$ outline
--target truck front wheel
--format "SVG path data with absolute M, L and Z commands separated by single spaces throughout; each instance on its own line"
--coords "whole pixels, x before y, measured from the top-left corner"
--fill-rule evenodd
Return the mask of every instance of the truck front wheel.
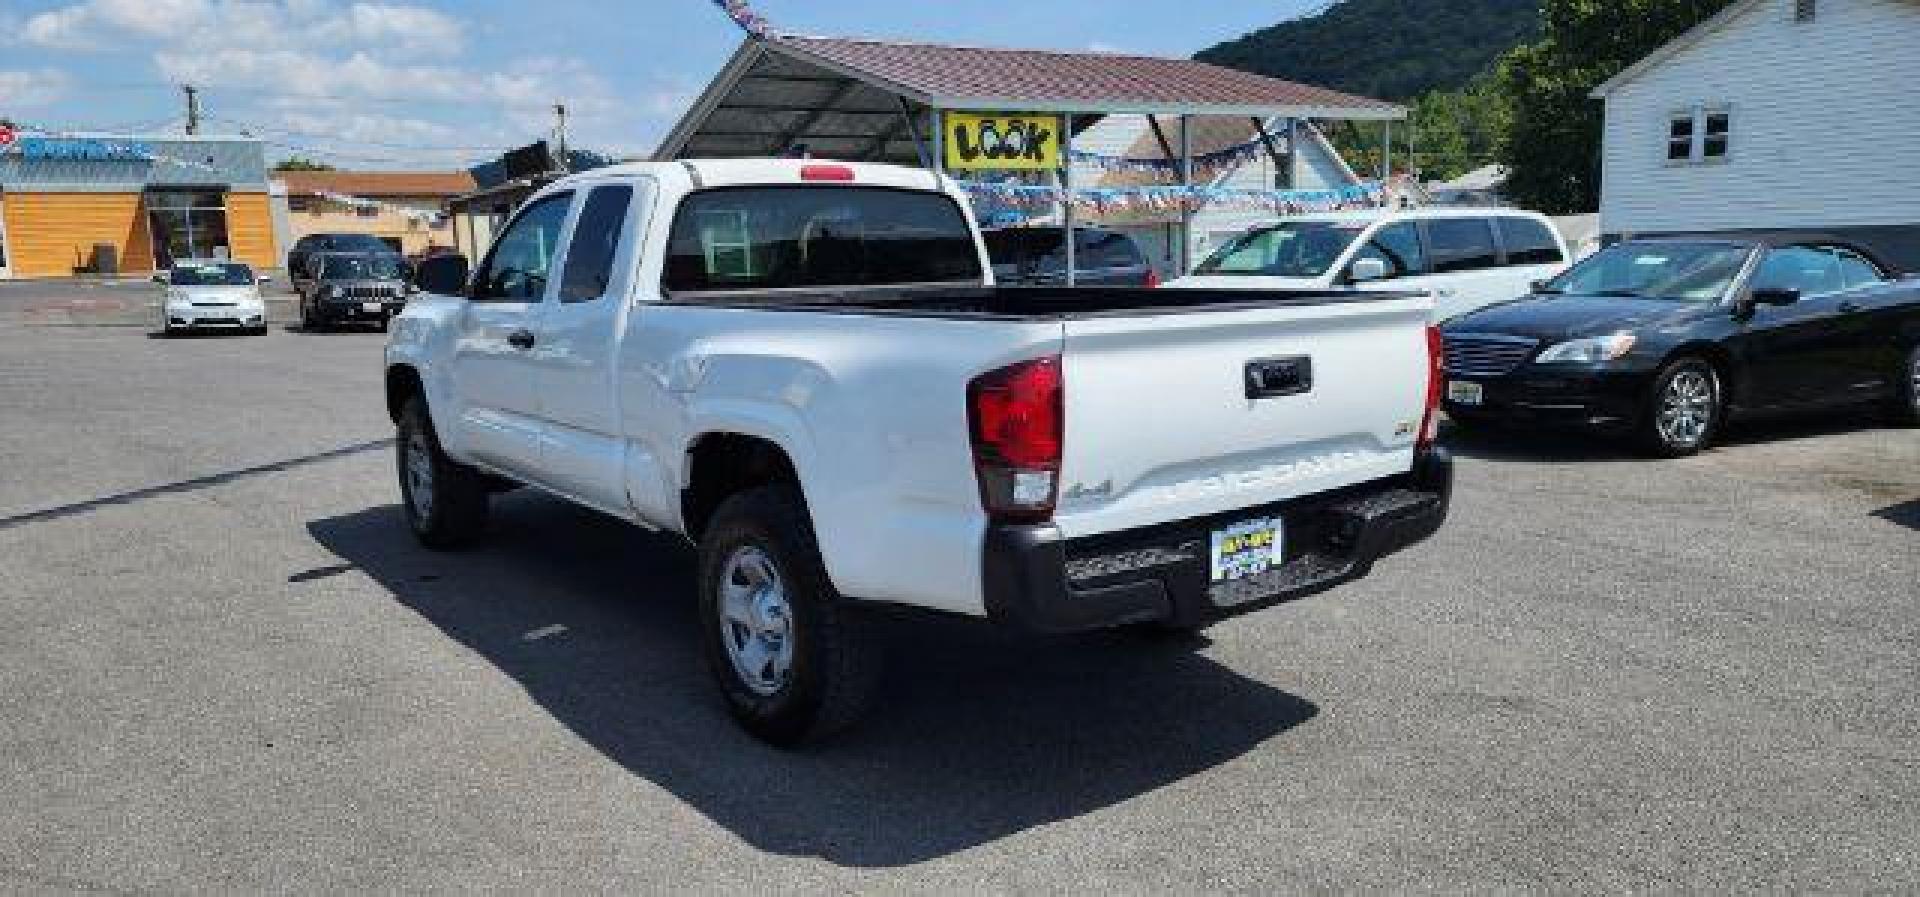
M 707 660 L 735 719 L 755 737 L 784 748 L 822 738 L 853 723 L 865 708 L 879 675 L 879 652 L 862 619 L 834 589 L 821 561 L 802 497 L 795 487 L 780 485 L 755 488 L 728 498 L 717 510 L 700 545 L 700 610 Z
M 487 483 L 484 476 L 447 456 L 442 450 L 423 399 L 417 395 L 407 400 L 399 416 L 396 451 L 397 471 L 405 516 L 418 541 L 432 549 L 456 549 L 477 539 L 486 526 L 489 508 Z

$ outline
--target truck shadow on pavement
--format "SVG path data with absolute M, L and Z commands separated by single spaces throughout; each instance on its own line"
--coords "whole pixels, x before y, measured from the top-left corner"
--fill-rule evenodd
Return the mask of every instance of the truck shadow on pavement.
M 789 753 L 762 746 L 734 726 L 711 683 L 697 645 L 693 553 L 677 538 L 651 534 L 545 497 L 517 493 L 497 499 L 493 528 L 483 547 L 450 556 L 417 548 L 397 506 L 376 508 L 308 524 L 316 541 L 385 586 L 399 602 L 513 678 L 547 712 L 609 758 L 659 786 L 759 849 L 858 867 L 898 866 L 938 858 L 1031 828 L 1097 811 L 1233 760 L 1317 715 L 1315 704 L 1238 674 L 1194 652 L 1204 640 L 1159 645 L 1121 634 L 1066 638 L 1021 637 L 974 622 L 916 618 L 882 621 L 880 631 L 889 643 L 888 679 L 871 713 L 855 730 L 817 748 Z

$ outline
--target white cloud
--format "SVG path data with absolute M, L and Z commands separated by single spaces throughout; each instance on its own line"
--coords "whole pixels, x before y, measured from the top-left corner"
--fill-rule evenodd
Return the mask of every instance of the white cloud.
M 5 97 L 9 107 L 24 109 L 44 109 L 61 101 L 67 95 L 72 79 L 64 72 L 52 69 L 33 70 L 0 70 L 0 97 Z
M 252 0 L 89 0 L 31 16 L 19 27 L 21 41 L 58 49 L 99 49 L 123 44 L 129 40 L 161 41 L 187 48 L 238 46 L 265 49 L 336 45 L 395 49 L 406 53 L 442 56 L 457 55 L 464 47 L 466 28 L 462 22 L 438 11 L 418 6 L 358 2 L 349 5 L 311 0 L 286 0 L 277 3 Z
M 639 131 L 672 119 L 692 100 L 694 88 L 663 77 L 617 88 L 582 60 L 562 57 L 483 58 L 469 48 L 474 39 L 513 41 L 449 13 L 400 0 L 79 0 L 20 20 L 14 41 L 45 48 L 146 55 L 161 80 L 198 85 L 211 122 L 222 130 L 252 132 L 286 144 L 285 152 L 335 151 L 344 163 L 363 167 L 394 164 L 457 165 L 489 158 L 498 149 L 547 137 L 554 125 L 553 103 L 567 103 L 573 145 L 619 154 L 644 154 Z M 0 80 L 0 97 L 18 93 Z M 42 84 L 39 95 L 58 95 Z

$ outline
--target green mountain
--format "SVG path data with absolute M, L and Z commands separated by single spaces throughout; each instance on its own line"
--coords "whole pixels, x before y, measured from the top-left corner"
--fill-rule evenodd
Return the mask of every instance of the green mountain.
M 1433 90 L 1456 90 L 1490 69 L 1499 54 L 1539 36 L 1540 0 L 1340 0 L 1315 15 L 1278 24 L 1199 52 L 1197 60 L 1379 99 L 1406 101 Z

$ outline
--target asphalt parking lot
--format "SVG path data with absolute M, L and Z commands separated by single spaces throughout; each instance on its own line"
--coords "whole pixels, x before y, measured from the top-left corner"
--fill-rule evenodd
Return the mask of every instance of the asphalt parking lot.
M 1060 890 L 1401 888 L 1912 890 L 1920 877 L 1920 434 L 1842 417 L 1740 427 L 1725 446 L 1692 460 L 1652 463 L 1579 438 L 1464 438 L 1455 515 L 1440 536 L 1342 590 L 1219 626 L 1198 642 L 1156 645 L 1121 636 L 1030 640 L 964 624 L 898 624 L 889 683 L 862 729 L 802 754 L 755 744 L 729 721 L 696 656 L 690 554 L 678 544 L 529 493 L 503 499 L 486 546 L 457 556 L 422 552 L 399 519 L 374 332 L 160 340 L 133 319 L 31 311 L 71 301 L 10 284 L 0 299 L 0 737 L 0 885 L 17 890 L 784 889 Z

